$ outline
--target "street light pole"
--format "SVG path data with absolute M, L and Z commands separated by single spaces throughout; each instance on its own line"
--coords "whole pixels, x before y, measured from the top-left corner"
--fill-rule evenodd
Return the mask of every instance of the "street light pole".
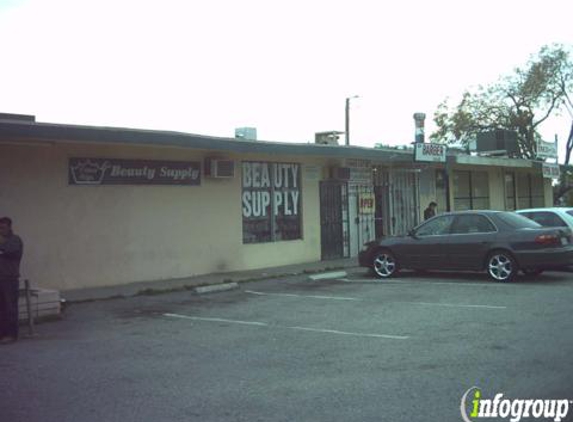
M 345 101 L 345 129 L 346 137 L 345 136 L 346 143 L 345 141 L 346 146 L 350 146 L 350 100 L 356 98 L 358 98 L 358 95 L 355 95 L 351 97 L 347 97 Z

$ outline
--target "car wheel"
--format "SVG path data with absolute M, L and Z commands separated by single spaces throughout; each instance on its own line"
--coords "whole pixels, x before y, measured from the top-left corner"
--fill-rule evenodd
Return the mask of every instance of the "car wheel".
M 512 280 L 516 275 L 518 271 L 518 267 L 516 261 L 508 251 L 498 250 L 491 253 L 488 257 L 486 265 L 488 275 L 494 280 L 500 282 L 507 282 Z
M 380 278 L 388 278 L 394 276 L 398 271 L 398 264 L 396 259 L 393 253 L 388 250 L 383 249 L 376 252 L 373 259 L 372 264 L 372 270 L 375 275 Z
M 540 269 L 522 269 L 523 273 L 528 276 L 536 276 L 542 274 L 544 270 Z

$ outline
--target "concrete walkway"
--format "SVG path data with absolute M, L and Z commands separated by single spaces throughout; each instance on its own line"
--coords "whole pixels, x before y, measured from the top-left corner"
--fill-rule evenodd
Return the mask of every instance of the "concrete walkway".
M 124 285 L 68 290 L 61 292 L 62 298 L 69 302 L 77 302 L 135 296 L 143 294 L 157 294 L 170 291 L 187 290 L 202 286 L 219 285 L 226 283 L 237 283 L 306 274 L 310 275 L 324 272 L 342 270 L 357 270 L 357 258 L 346 258 L 344 259 L 322 261 L 261 269 L 232 272 L 209 274 L 185 278 L 132 283 Z

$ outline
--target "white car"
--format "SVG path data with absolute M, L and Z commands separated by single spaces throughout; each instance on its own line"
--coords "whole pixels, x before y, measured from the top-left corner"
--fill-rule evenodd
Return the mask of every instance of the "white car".
M 552 207 L 548 208 L 542 208 L 522 209 L 515 211 L 515 212 L 531 219 L 532 220 L 545 227 L 567 227 L 573 230 L 573 208 L 569 207 Z

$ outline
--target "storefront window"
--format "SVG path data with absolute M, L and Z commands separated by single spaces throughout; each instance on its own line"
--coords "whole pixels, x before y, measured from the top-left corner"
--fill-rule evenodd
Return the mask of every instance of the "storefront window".
M 471 209 L 470 171 L 455 171 L 454 174 L 454 209 L 458 211 Z
M 257 243 L 298 239 L 302 238 L 301 210 L 300 165 L 295 163 L 242 162 L 242 203 L 243 225 L 243 243 Z
M 481 172 L 470 172 L 470 179 L 472 190 L 471 200 L 472 202 L 472 209 L 489 209 L 489 182 L 488 173 L 480 171 Z
M 438 204 L 438 209 L 444 211 L 448 211 L 448 201 L 447 178 L 445 170 L 439 169 L 435 171 L 435 177 L 436 193 L 435 197 Z
M 517 181 L 518 203 L 520 209 L 542 207 L 544 206 L 544 181 L 542 175 L 528 174 L 524 173 L 518 175 Z
M 454 206 L 455 210 L 484 209 L 489 209 L 489 182 L 487 172 L 456 171 L 454 174 Z
M 511 172 L 507 172 L 504 176 L 505 186 L 505 210 L 512 211 L 516 209 L 516 200 L 515 173 Z

